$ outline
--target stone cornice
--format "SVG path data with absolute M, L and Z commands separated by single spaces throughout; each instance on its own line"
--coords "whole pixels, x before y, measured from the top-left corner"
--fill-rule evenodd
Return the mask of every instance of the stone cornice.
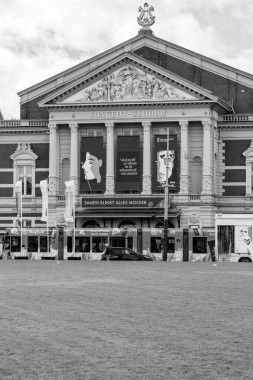
M 246 122 L 244 125 L 243 123 L 238 125 L 238 123 L 233 123 L 229 124 L 229 123 L 224 124 L 219 122 L 218 124 L 218 128 L 223 129 L 230 129 L 234 130 L 239 129 L 252 129 L 253 127 L 253 122 Z

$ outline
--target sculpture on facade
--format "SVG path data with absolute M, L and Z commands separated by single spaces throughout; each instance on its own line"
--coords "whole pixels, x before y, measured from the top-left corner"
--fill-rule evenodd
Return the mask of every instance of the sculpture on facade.
M 137 17 L 137 20 L 138 24 L 145 28 L 148 28 L 155 23 L 155 16 L 153 16 L 152 12 L 154 11 L 154 7 L 152 5 L 149 7 L 148 3 L 145 3 L 143 8 L 140 6 L 138 10 L 140 13 L 139 17 Z
M 74 95 L 73 101 L 80 102 L 110 102 L 147 100 L 154 101 L 175 100 L 179 99 L 181 100 L 186 99 L 185 93 L 167 83 L 160 80 L 154 75 L 151 75 L 144 71 L 142 71 L 131 65 L 127 64 L 122 68 L 107 76 L 106 76 L 95 84 L 89 87 L 81 93 L 78 93 L 79 98 Z

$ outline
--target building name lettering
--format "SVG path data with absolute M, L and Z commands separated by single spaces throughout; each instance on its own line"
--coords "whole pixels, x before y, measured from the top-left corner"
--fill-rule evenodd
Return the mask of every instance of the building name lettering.
M 82 207 L 89 208 L 106 207 L 104 208 L 115 207 L 148 207 L 148 208 L 152 207 L 156 207 L 163 199 L 162 197 L 155 197 L 157 198 L 149 197 L 139 199 L 135 198 L 121 199 L 100 199 L 82 198 Z
M 135 118 L 146 118 L 144 117 L 151 118 L 166 117 L 167 115 L 167 110 L 149 110 L 127 111 L 123 110 L 125 111 L 98 111 L 90 112 L 89 114 L 91 119 L 114 119 Z

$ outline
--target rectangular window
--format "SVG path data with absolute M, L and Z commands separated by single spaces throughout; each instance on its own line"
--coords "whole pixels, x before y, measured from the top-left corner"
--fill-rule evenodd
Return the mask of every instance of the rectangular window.
M 161 253 L 162 251 L 162 238 L 160 237 L 151 237 L 151 243 L 150 252 L 153 253 Z
M 221 254 L 234 252 L 234 238 L 235 230 L 234 226 L 218 226 L 218 253 Z
M 28 252 L 38 252 L 38 236 L 28 236 Z
M 173 237 L 169 237 L 168 240 L 168 253 L 174 253 L 175 251 L 175 238 Z
M 193 253 L 198 253 L 202 254 L 207 253 L 207 238 L 205 237 L 193 237 Z
M 127 247 L 131 249 L 133 249 L 133 237 L 127 237 Z M 136 249 L 138 248 L 136 247 L 135 247 Z
M 163 249 L 162 243 L 163 239 L 162 237 L 151 237 L 151 243 L 150 252 L 153 253 L 161 253 Z M 174 253 L 175 251 L 175 238 L 173 237 L 168 237 L 167 242 L 167 253 Z
M 75 240 L 75 251 L 78 252 L 90 252 L 90 237 L 76 237 Z
M 103 252 L 105 248 L 105 244 L 107 243 L 107 237 L 93 237 L 92 240 L 92 252 Z
M 72 236 L 68 236 L 67 239 L 67 252 L 72 252 L 73 244 Z
M 12 236 L 11 239 L 11 251 L 14 252 L 20 252 L 21 250 L 21 240 L 20 236 Z
M 41 236 L 40 239 L 40 252 L 48 252 L 48 240 L 47 236 Z
M 22 194 L 25 195 L 32 195 L 32 166 L 28 165 L 26 166 L 18 166 L 18 180 L 21 180 L 22 182 Z

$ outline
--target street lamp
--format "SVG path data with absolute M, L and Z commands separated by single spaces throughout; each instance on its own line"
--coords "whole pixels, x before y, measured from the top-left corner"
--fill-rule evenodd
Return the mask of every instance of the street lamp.
M 169 128 L 167 128 L 167 145 L 165 162 L 166 170 L 165 184 L 164 186 L 165 190 L 164 192 L 165 196 L 164 201 L 164 236 L 163 241 L 164 239 L 163 246 L 163 255 L 162 257 L 163 261 L 167 261 L 168 241 L 168 218 L 169 198 L 169 188 L 168 181 L 169 161 Z

